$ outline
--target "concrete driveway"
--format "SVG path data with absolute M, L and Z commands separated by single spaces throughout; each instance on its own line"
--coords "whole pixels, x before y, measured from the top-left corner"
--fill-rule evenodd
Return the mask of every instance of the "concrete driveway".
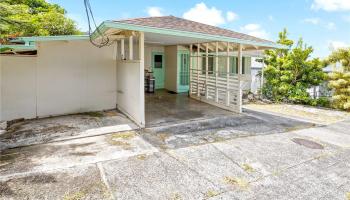
M 81 138 L 6 150 L 1 152 L 0 177 L 0 199 L 161 199 L 347 199 L 350 195 L 350 129 L 350 120 L 326 126 L 315 126 L 288 119 L 251 112 L 244 115 L 250 119 L 250 124 L 184 134 L 179 133 L 159 132 L 154 133 L 129 131 L 118 133 Z

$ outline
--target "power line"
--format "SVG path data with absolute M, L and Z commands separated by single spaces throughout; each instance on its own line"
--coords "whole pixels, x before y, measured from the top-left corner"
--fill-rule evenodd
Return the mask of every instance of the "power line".
M 88 22 L 88 28 L 89 28 L 88 32 L 90 40 L 91 43 L 95 46 L 99 48 L 110 45 L 110 40 L 108 36 L 102 33 L 101 32 L 97 26 L 95 21 L 94 17 L 89 0 L 84 0 L 84 4 Z M 93 29 L 92 25 L 93 25 L 97 35 L 101 37 L 100 41 L 97 41 L 92 38 Z M 91 24 L 92 22 L 93 24 Z

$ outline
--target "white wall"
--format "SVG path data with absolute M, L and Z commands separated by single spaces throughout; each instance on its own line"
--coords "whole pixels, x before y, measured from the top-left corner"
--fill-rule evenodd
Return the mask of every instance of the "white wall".
M 139 61 L 124 61 L 118 60 L 117 63 L 117 107 L 127 115 L 135 122 L 140 126 L 144 127 L 145 123 L 144 98 L 144 68 Z
M 1 76 L 1 105 L 2 109 L 1 116 L 0 120 L 4 120 L 20 118 L 36 118 L 36 64 L 37 58 L 34 56 L 0 56 Z
M 37 57 L 0 56 L 1 60 L 1 81 L 2 87 L 1 96 L 2 100 L 1 104 L 2 110 L 1 115 L 3 120 L 9 120 L 23 117 L 28 118 L 41 117 L 107 109 L 112 109 L 116 107 L 116 69 L 115 60 L 113 60 L 113 47 L 105 47 L 100 49 L 93 46 L 87 41 L 51 41 L 38 43 L 38 53 Z

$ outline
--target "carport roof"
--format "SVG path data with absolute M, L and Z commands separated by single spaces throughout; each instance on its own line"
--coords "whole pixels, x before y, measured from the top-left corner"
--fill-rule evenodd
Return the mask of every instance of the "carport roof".
M 160 17 L 153 17 L 137 18 L 122 20 L 117 20 L 105 21 L 101 24 L 99 28 L 101 32 L 104 32 L 111 28 L 118 29 L 130 30 L 147 32 L 152 33 L 157 33 L 169 35 L 189 37 L 195 38 L 206 39 L 215 41 L 219 41 L 239 43 L 243 44 L 276 48 L 287 48 L 286 46 L 267 40 L 229 30 L 197 22 L 176 17 L 172 16 L 164 16 Z

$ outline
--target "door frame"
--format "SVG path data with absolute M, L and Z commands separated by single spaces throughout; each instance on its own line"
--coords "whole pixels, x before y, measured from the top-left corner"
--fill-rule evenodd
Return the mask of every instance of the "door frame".
M 152 51 L 151 58 L 151 64 L 153 75 L 156 80 L 155 81 L 155 89 L 161 89 L 165 88 L 165 56 L 164 52 L 154 51 Z M 155 55 L 162 55 L 162 62 L 163 78 L 163 82 L 160 86 L 156 84 L 157 82 L 157 77 L 155 75 L 154 58 Z
M 187 81 L 190 81 L 190 64 L 190 60 L 189 58 L 190 54 L 189 50 L 178 50 L 177 53 L 177 92 L 180 93 L 187 92 L 189 91 L 189 87 L 190 83 L 187 85 L 181 85 L 180 83 L 180 79 L 181 73 L 180 75 L 181 69 L 181 54 L 187 54 L 188 56 L 188 76 L 189 80 Z

